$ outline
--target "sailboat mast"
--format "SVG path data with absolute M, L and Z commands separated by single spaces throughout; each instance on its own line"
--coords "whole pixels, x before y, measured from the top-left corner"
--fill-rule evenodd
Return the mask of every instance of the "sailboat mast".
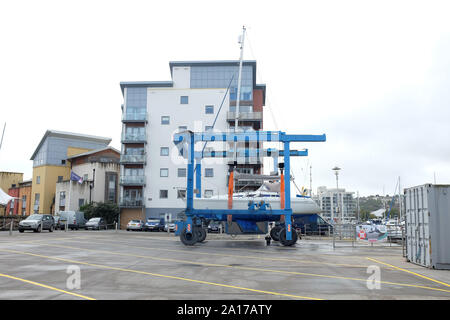
M 237 132 L 239 116 L 240 102 L 241 80 L 243 59 L 243 53 L 244 45 L 245 33 L 246 29 L 244 25 L 243 27 L 242 36 L 240 36 L 239 40 L 240 46 L 240 50 L 239 69 L 238 76 L 237 95 L 236 100 L 235 115 L 234 130 L 235 134 Z M 236 166 L 237 162 L 237 143 L 235 140 L 234 145 L 234 163 Z M 234 185 L 234 190 L 235 188 L 235 183 Z M 232 169 L 235 170 L 235 168 Z

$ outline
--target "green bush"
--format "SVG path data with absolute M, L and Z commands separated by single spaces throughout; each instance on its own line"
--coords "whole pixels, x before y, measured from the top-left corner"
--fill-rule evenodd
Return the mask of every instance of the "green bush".
M 91 202 L 93 203 L 86 204 L 80 207 L 80 211 L 84 212 L 84 217 L 88 220 L 94 217 L 99 217 L 104 218 L 107 224 L 112 224 L 118 222 L 119 210 L 117 204 L 110 202 L 102 203 L 104 202 Z

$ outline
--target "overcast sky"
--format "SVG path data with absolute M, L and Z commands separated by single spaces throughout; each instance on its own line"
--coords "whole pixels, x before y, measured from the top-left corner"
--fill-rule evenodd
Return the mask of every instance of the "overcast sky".
M 436 174 L 436 183 L 450 183 L 450 6 L 448 1 L 182 1 L 24 1 L 0 1 L 0 131 L 6 121 L 6 129 L 0 155 L 0 171 L 23 171 L 26 179 L 32 177 L 32 162 L 30 158 L 46 130 L 51 129 L 111 137 L 113 147 L 120 149 L 122 96 L 119 81 L 170 80 L 169 61 L 186 60 L 233 60 L 239 58 L 238 38 L 244 24 L 248 29 L 244 52 L 244 59 L 257 60 L 258 82 L 267 84 L 267 97 L 264 115 L 264 129 L 309 134 L 327 134 L 327 142 L 292 146 L 297 149 L 308 147 L 310 157 L 292 160 L 297 186 L 309 187 L 309 166 L 312 165 L 313 189 L 321 185 L 332 187 L 336 185 L 332 168 L 337 165 L 342 168 L 338 186 L 363 194 L 393 194 L 399 175 L 403 188 L 433 182 Z

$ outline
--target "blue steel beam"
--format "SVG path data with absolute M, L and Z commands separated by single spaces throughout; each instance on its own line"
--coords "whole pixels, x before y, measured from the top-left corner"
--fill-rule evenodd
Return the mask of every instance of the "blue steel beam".
M 213 141 L 242 142 L 257 142 L 261 141 L 284 142 L 322 142 L 326 141 L 326 134 L 318 135 L 287 135 L 280 131 L 276 131 L 234 132 L 219 133 L 209 132 L 196 133 L 188 131 L 174 134 L 174 143 L 177 144 L 185 140 L 186 142 L 191 132 L 194 137 L 194 143 L 200 141 L 215 142 Z
M 237 154 L 238 157 L 273 157 L 275 156 L 284 157 L 284 150 L 270 149 L 266 149 L 261 151 L 253 149 L 238 149 Z M 195 159 L 208 158 L 225 158 L 234 156 L 234 150 L 232 149 L 228 151 L 195 151 Z M 308 156 L 308 149 L 303 150 L 289 150 L 289 156 Z

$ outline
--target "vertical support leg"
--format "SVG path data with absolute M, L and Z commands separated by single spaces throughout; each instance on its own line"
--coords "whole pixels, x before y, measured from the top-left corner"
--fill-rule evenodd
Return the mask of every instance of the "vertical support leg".
M 187 213 L 188 213 L 192 212 L 193 208 L 193 204 L 194 174 L 194 136 L 192 132 L 191 131 L 188 143 L 188 160 L 187 181 L 187 190 L 186 194 L 187 198 Z
M 193 222 L 191 217 L 189 216 L 187 217 L 186 226 L 186 232 L 187 234 L 192 233 L 193 227 Z
M 288 240 L 292 240 L 292 217 L 291 204 L 290 181 L 290 148 L 289 141 L 284 141 L 284 163 L 285 171 L 284 178 L 285 200 L 285 204 L 284 209 L 289 211 L 285 218 L 286 238 Z
M 197 159 L 195 170 L 196 172 L 196 188 L 198 192 L 196 195 L 197 198 L 201 198 L 202 191 L 201 190 L 201 159 Z

